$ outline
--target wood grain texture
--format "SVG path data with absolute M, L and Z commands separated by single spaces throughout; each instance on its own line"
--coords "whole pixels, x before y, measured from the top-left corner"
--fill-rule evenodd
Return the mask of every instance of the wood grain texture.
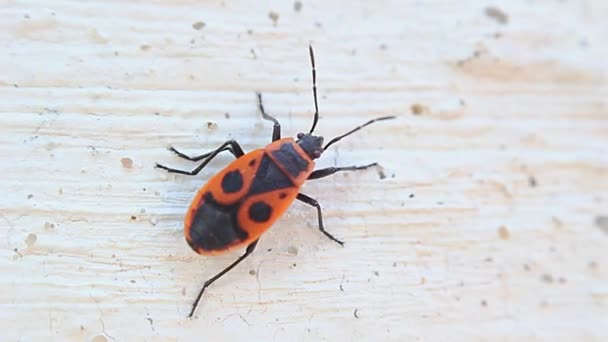
M 78 341 L 301 340 L 604 340 L 608 334 L 608 216 L 608 51 L 605 1 L 510 1 L 496 7 L 485 1 L 301 1 L 301 6 L 285 1 L 193 1 L 101 2 L 18 0 L 0 2 L 0 158 L 3 171 L 0 180 L 0 333 L 4 341 L 74 340 Z M 328 230 L 347 243 L 343 249 L 315 230 L 315 211 L 298 203 L 266 234 L 250 258 L 209 289 L 194 320 L 185 317 L 202 282 L 236 258 L 239 253 L 210 258 L 195 255 L 184 242 L 181 221 L 194 192 L 232 157 L 220 156 L 199 177 L 171 176 L 152 168 L 156 161 L 185 168 L 194 167 L 165 150 L 170 144 L 192 153 L 210 150 L 234 136 L 247 151 L 268 143 L 272 127 L 256 111 L 254 91 L 263 91 L 267 109 L 281 121 L 285 136 L 309 128 L 312 116 L 311 78 L 306 46 L 312 42 L 317 56 L 321 117 L 318 132 L 328 138 L 377 115 L 399 115 L 397 121 L 375 125 L 326 152 L 319 166 L 380 163 L 384 170 L 344 174 L 306 184 L 303 191 L 322 202 Z

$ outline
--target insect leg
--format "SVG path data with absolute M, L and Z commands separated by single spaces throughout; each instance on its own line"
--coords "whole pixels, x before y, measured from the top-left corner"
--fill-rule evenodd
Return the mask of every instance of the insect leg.
M 301 193 L 298 193 L 297 197 L 296 198 L 301 201 L 317 208 L 318 216 L 318 226 L 319 230 L 329 238 L 334 241 L 341 245 L 345 244 L 341 241 L 337 239 L 325 230 L 322 217 L 321 207 L 317 200 Z
M 199 173 L 209 162 L 221 152 L 227 149 L 229 149 L 237 158 L 245 154 L 239 144 L 234 140 L 229 140 L 221 145 L 219 148 L 209 153 L 205 160 L 197 167 L 191 171 L 187 171 L 176 169 L 170 168 L 163 165 L 157 163 L 156 166 L 158 168 L 163 169 L 171 173 L 176 173 L 188 175 L 195 175 Z
M 179 157 L 194 162 L 199 161 L 210 156 L 215 151 L 211 151 L 198 156 L 191 157 L 179 151 L 173 147 L 169 147 L 169 150 L 174 153 Z M 236 157 L 238 158 L 238 155 L 233 151 L 231 146 L 227 146 L 219 152 L 222 152 L 227 150 L 229 151 Z
M 336 167 L 330 167 L 313 171 L 309 176 L 307 180 L 317 179 L 329 176 L 337 172 L 342 171 L 349 171 L 364 170 L 373 166 L 377 166 L 377 163 L 372 163 L 367 165 L 361 166 Z
M 262 101 L 262 97 L 261 93 L 255 93 L 257 94 L 258 102 L 258 107 L 264 119 L 271 121 L 274 123 L 272 136 L 272 141 L 276 141 L 280 139 L 281 139 L 281 128 L 280 124 L 277 119 L 267 114 L 266 113 L 263 106 Z
M 220 278 L 236 266 L 248 256 L 253 252 L 259 240 L 259 239 L 253 242 L 247 246 L 245 253 L 234 262 L 223 270 L 205 282 L 198 295 L 192 306 L 191 311 L 188 316 L 190 319 L 193 315 L 203 294 L 207 287 Z

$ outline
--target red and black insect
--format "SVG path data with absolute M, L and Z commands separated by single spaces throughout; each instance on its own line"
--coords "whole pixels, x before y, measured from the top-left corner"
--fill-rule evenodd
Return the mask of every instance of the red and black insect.
M 253 252 L 260 237 L 287 209 L 295 198 L 316 208 L 318 216 L 318 229 L 330 239 L 342 245 L 344 243 L 326 231 L 323 223 L 321 207 L 317 200 L 299 192 L 299 189 L 306 180 L 322 178 L 341 171 L 363 170 L 378 164 L 374 163 L 362 166 L 332 167 L 314 170 L 314 161 L 333 144 L 345 137 L 376 121 L 393 119 L 394 116 L 379 117 L 368 122 L 332 139 L 323 146 L 324 137 L 312 135 L 318 121 L 319 115 L 316 86 L 316 73 L 313 50 L 309 47 L 312 71 L 315 112 L 312 126 L 309 133 L 297 133 L 297 141 L 292 138 L 281 138 L 281 127 L 278 120 L 266 113 L 262 104 L 262 95 L 257 93 L 258 106 L 263 118 L 274 123 L 271 144 L 245 154 L 238 142 L 234 140 L 227 141 L 213 151 L 197 156 L 191 157 L 171 147 L 169 149 L 180 157 L 193 162 L 202 161 L 200 165 L 191 171 L 175 169 L 158 164 L 155 166 L 169 172 L 195 176 L 214 158 L 223 151 L 230 151 L 237 159 L 211 178 L 196 194 L 186 214 L 184 225 L 184 233 L 187 242 L 194 251 L 203 255 L 214 255 L 247 245 L 245 253 L 229 266 L 205 282 L 192 306 L 189 317 L 193 315 L 198 304 L 206 288 L 237 265 Z

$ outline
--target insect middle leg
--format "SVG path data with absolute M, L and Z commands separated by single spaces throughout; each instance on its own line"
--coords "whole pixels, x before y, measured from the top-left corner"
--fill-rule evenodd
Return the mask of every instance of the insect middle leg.
M 179 151 L 173 147 L 169 147 L 168 149 L 172 152 L 176 154 L 177 156 L 186 160 L 192 161 L 194 162 L 199 161 L 210 156 L 215 151 L 211 151 L 197 156 L 189 156 Z M 236 154 L 235 152 L 230 145 L 224 148 L 221 152 L 226 151 L 230 151 L 234 156 L 238 158 L 237 152 Z
M 330 167 L 313 171 L 309 176 L 307 180 L 317 179 L 329 176 L 337 172 L 344 171 L 350 171 L 363 170 L 379 165 L 376 163 L 372 163 L 367 165 L 361 166 L 334 167 Z
M 190 318 L 192 317 L 205 290 L 209 286 L 240 263 L 248 256 L 253 252 L 259 240 L 259 239 L 252 243 L 247 246 L 245 253 L 234 262 L 223 270 L 205 282 L 198 295 L 192 306 L 191 311 L 188 316 Z
M 261 93 L 256 93 L 258 100 L 258 107 L 264 119 L 271 121 L 274 123 L 272 136 L 272 140 L 273 142 L 278 140 L 281 139 L 281 128 L 280 124 L 277 119 L 267 114 L 264 109 L 262 101 L 262 97 Z
M 336 238 L 325 230 L 323 222 L 322 215 L 321 207 L 317 200 L 299 192 L 296 198 L 301 201 L 312 206 L 316 207 L 318 215 L 318 227 L 320 231 L 324 234 L 330 239 L 336 242 L 341 245 L 344 245 L 344 243 Z
M 157 163 L 156 166 L 158 168 L 163 169 L 171 173 L 176 173 L 188 175 L 196 175 L 214 158 L 222 151 L 228 150 L 237 158 L 245 154 L 244 153 L 240 145 L 234 140 L 229 140 L 222 144 L 220 147 L 215 150 L 197 157 L 190 157 L 172 148 L 170 149 L 174 152 L 179 156 L 185 159 L 196 161 L 206 158 L 201 164 L 191 171 L 187 171 L 171 168 Z

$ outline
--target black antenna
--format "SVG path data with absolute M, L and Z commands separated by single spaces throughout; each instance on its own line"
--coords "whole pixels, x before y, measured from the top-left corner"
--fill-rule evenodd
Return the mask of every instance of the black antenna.
M 337 142 L 343 138 L 367 126 L 377 121 L 387 120 L 397 118 L 394 116 L 387 116 L 383 117 L 380 117 L 369 121 L 364 124 L 359 126 L 344 134 L 334 138 L 329 141 L 323 148 L 323 150 L 327 150 L 328 147 L 333 144 Z
M 315 107 L 315 111 L 313 124 L 309 134 L 312 134 L 317 124 L 319 115 L 318 105 L 317 98 L 316 77 L 316 72 L 314 56 L 313 49 L 311 45 L 309 45 L 309 51 L 312 67 L 313 89 L 313 94 Z

